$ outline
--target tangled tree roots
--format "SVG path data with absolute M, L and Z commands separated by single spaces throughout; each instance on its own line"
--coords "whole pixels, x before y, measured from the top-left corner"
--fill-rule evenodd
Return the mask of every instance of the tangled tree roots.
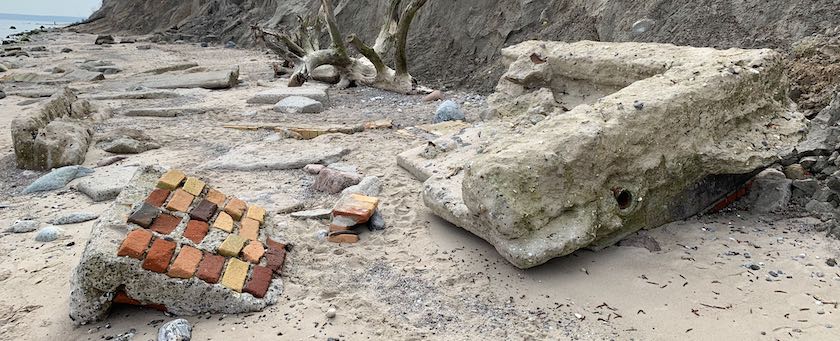
M 406 53 L 406 42 L 411 23 L 418 11 L 429 0 L 413 0 L 400 12 L 401 0 L 391 0 L 383 25 L 374 46 L 370 47 L 353 34 L 344 39 L 337 25 L 331 0 L 321 0 L 321 9 L 319 14 L 312 19 L 299 18 L 300 24 L 299 30 L 292 34 L 274 31 L 252 25 L 255 36 L 284 60 L 283 64 L 274 68 L 280 74 L 290 74 L 289 87 L 300 86 L 311 78 L 310 73 L 316 68 L 323 65 L 333 65 L 340 75 L 339 87 L 346 87 L 353 83 L 362 84 L 381 89 L 401 93 L 410 93 L 415 90 L 413 77 L 408 73 Z M 331 46 L 327 48 L 320 48 L 319 38 L 325 26 L 330 37 Z M 394 53 L 395 69 L 388 67 L 383 61 L 381 56 L 390 52 Z M 361 53 L 361 57 L 351 57 L 348 53 L 348 44 Z

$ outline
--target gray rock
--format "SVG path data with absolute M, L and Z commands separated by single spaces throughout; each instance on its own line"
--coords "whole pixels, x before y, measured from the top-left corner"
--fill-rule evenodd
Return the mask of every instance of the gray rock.
M 127 156 L 119 155 L 115 156 L 113 156 L 104 158 L 97 162 L 96 166 L 99 167 L 104 167 L 115 163 L 123 160 L 127 159 Z
M 121 167 L 114 166 L 98 168 L 93 176 L 81 180 L 76 187 L 79 191 L 83 193 L 95 202 L 107 201 L 116 198 L 125 186 L 134 177 L 138 170 L 138 167 Z
M 285 81 L 276 82 L 277 86 L 271 89 L 259 92 L 249 99 L 246 103 L 253 104 L 269 104 L 273 105 L 288 97 L 295 96 L 307 97 L 325 104 L 329 104 L 329 97 L 327 92 L 328 86 L 325 84 L 314 82 L 308 82 L 299 87 L 288 87 Z
M 152 49 L 152 45 L 148 44 L 143 44 L 145 45 L 139 45 L 135 47 L 139 50 L 148 50 Z
M 792 187 L 797 190 L 801 191 L 804 195 L 809 197 L 813 196 L 816 192 L 821 186 L 820 182 L 815 179 L 805 179 L 803 180 L 794 180 L 792 183 Z
M 369 230 L 374 231 L 380 231 L 386 229 L 386 222 L 384 218 L 379 210 L 376 210 L 368 222 L 368 226 Z
M 633 35 L 639 35 L 646 32 L 651 30 L 655 24 L 654 20 L 648 18 L 644 18 L 633 23 L 632 27 L 631 27 Z
M 465 114 L 454 101 L 450 100 L 446 100 L 438 106 L 433 122 L 436 123 L 444 122 L 446 121 L 465 120 Z
M 291 113 L 321 113 L 324 109 L 323 104 L 317 101 L 306 97 L 298 96 L 292 96 L 283 99 L 274 106 L 274 110 L 278 112 Z
M 76 224 L 98 219 L 99 216 L 97 214 L 88 212 L 76 212 L 61 216 L 48 222 L 54 225 L 61 225 Z
M 837 198 L 837 194 L 829 188 L 823 185 L 814 192 L 813 199 L 822 202 L 827 202 L 831 201 L 836 198 Z
M 48 49 L 44 46 L 34 46 L 29 49 L 29 51 L 34 52 L 46 52 L 47 50 Z
M 49 225 L 51 226 L 46 226 L 40 229 L 36 235 L 35 240 L 41 242 L 50 242 L 55 240 L 59 238 L 63 231 L 57 227 Z
M 812 200 L 806 204 L 805 208 L 809 213 L 818 218 L 824 221 L 827 221 L 834 218 L 835 207 L 831 203 L 818 201 L 819 200 Z
M 807 172 L 804 167 L 800 164 L 792 164 L 784 168 L 784 173 L 787 178 L 793 180 L 802 180 L 807 178 Z
M 303 167 L 304 171 L 310 174 L 315 175 L 319 174 L 321 170 L 323 170 L 326 166 L 319 164 L 310 164 Z
M 73 52 L 73 49 L 69 48 L 65 48 L 67 47 L 63 48 L 62 48 L 60 52 L 63 53 L 68 53 Z
M 316 68 L 310 73 L 310 77 L 314 80 L 330 84 L 337 84 L 340 80 L 340 76 L 337 70 L 334 66 L 330 65 L 323 65 Z
M 346 188 L 342 191 L 342 195 L 355 194 L 359 194 L 367 196 L 375 197 L 379 195 L 381 191 L 381 182 L 378 176 L 366 176 L 357 184 Z
M 138 154 L 149 150 L 161 148 L 160 144 L 140 130 L 128 128 L 119 128 L 99 138 L 98 147 L 110 153 L 123 154 Z
M 0 90 L 0 99 L 2 99 L 6 98 L 7 95 L 6 94 L 3 90 Z
M 68 183 L 74 179 L 88 175 L 93 173 L 94 171 L 88 168 L 80 166 L 67 166 L 53 170 L 49 173 L 37 179 L 22 192 L 25 194 L 54 190 L 62 188 Z
M 177 319 L 166 323 L 160 327 L 158 334 L 157 341 L 190 341 L 191 337 L 192 325 L 186 319 Z
M 259 171 L 293 169 L 299 169 L 311 164 L 327 164 L 336 162 L 349 153 L 349 149 L 318 143 L 294 140 L 286 140 L 278 142 L 269 142 L 265 141 L 246 144 L 234 148 L 225 154 L 201 166 L 206 169 L 234 170 L 245 171 Z
M 225 45 L 225 48 L 231 49 L 236 48 L 236 43 L 232 41 L 228 41 Z
M 313 184 L 313 189 L 333 194 L 338 193 L 350 186 L 355 185 L 360 183 L 362 179 L 361 175 L 357 173 L 345 172 L 327 167 L 321 171 Z
M 140 81 L 139 85 L 151 88 L 164 89 L 187 88 L 222 89 L 226 89 L 234 87 L 239 83 L 239 66 L 236 66 L 230 70 L 224 71 L 215 71 L 199 72 L 183 74 L 167 74 L 150 77 L 144 80 Z
M 297 219 L 326 219 L 330 217 L 332 210 L 330 209 L 316 209 L 312 210 L 302 211 L 291 213 L 290 217 Z
M 21 116 L 13 120 L 11 127 L 17 165 L 20 169 L 44 170 L 83 163 L 90 143 L 92 134 L 91 125 L 88 119 L 93 110 L 89 102 L 77 98 L 73 92 L 66 88 L 51 97 L 50 101 L 39 110 L 30 114 Z
M 34 231 L 40 227 L 40 222 L 35 220 L 16 220 L 7 230 L 7 232 L 18 233 L 26 233 Z
M 109 35 L 100 35 L 96 38 L 95 43 L 97 45 L 116 44 L 116 42 L 113 36 Z
M 791 185 L 792 181 L 786 178 L 783 172 L 773 169 L 766 169 L 757 175 L 754 180 L 748 199 L 751 204 L 751 210 L 760 213 L 766 213 L 775 211 L 786 207 L 790 201 L 791 195 Z
M 157 75 L 175 71 L 180 71 L 189 69 L 200 66 L 199 64 L 194 62 L 188 62 L 176 64 L 160 67 L 146 71 L 142 72 L 142 74 L 153 74 Z

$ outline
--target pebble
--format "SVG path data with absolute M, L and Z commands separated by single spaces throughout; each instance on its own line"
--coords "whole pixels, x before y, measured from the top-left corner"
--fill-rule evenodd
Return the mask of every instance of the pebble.
M 748 264 L 745 266 L 749 269 L 756 271 L 761 269 L 759 265 L 755 264 Z
M 191 338 L 192 325 L 186 319 L 176 319 L 161 326 L 159 330 L 157 340 L 160 341 L 189 341 Z
M 337 310 L 333 307 L 332 307 L 328 309 L 326 313 L 326 317 L 331 319 L 336 317 Z
M 833 267 L 837 265 L 837 263 L 836 259 L 832 258 L 828 258 L 826 261 L 826 265 Z
M 438 107 L 435 115 L 433 121 L 435 123 L 439 123 L 447 121 L 465 120 L 465 114 L 453 100 L 447 100 L 442 103 Z
M 97 219 L 99 217 L 97 214 L 86 212 L 75 212 L 53 219 L 48 223 L 55 225 L 62 225 L 75 224 L 89 221 Z
M 55 226 L 50 225 L 43 228 L 39 230 L 35 238 L 36 241 L 43 242 L 50 242 L 58 239 L 62 232 L 62 230 Z
M 638 101 L 634 101 L 633 105 L 636 110 L 643 110 L 645 104 L 643 102 L 636 100 Z

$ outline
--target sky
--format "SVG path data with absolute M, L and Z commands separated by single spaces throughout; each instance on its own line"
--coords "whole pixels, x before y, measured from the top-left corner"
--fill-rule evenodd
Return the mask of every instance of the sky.
M 0 0 L 0 13 L 59 16 L 66 16 L 86 18 L 95 10 L 99 8 L 102 0 Z

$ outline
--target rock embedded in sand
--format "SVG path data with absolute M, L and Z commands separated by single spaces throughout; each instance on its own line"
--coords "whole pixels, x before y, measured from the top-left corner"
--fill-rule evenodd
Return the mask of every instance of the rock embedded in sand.
M 35 235 L 35 240 L 41 242 L 50 242 L 55 240 L 59 238 L 62 233 L 62 230 L 54 226 L 45 226 L 39 230 L 36 236 Z
M 324 84 L 312 82 L 308 82 L 299 87 L 289 87 L 286 81 L 280 80 L 274 88 L 257 93 L 246 102 L 250 104 L 269 104 L 273 105 L 288 97 L 297 96 L 309 98 L 325 104 L 329 104 L 329 97 L 327 92 L 328 86 Z
M 65 215 L 61 216 L 49 221 L 50 224 L 57 225 L 64 225 L 81 223 L 93 220 L 98 219 L 98 214 L 87 212 L 75 212 Z
M 779 210 L 785 208 L 789 202 L 791 197 L 791 180 L 786 178 L 785 174 L 780 171 L 773 169 L 767 169 L 758 174 L 753 181 L 748 199 L 751 204 L 751 210 L 755 212 L 767 213 Z
M 332 212 L 332 209 L 317 209 L 313 210 L 301 211 L 295 212 L 290 214 L 291 217 L 297 219 L 325 219 L 329 218 Z
M 55 169 L 54 169 L 49 173 L 37 179 L 23 190 L 24 194 L 54 190 L 62 188 L 68 183 L 74 179 L 86 176 L 94 173 L 94 171 L 85 167 L 79 166 L 67 166 Z
M 447 100 L 439 105 L 433 120 L 433 123 L 439 123 L 447 121 L 455 121 L 459 120 L 461 121 L 465 120 L 465 115 L 458 105 L 452 100 Z
M 26 233 L 34 231 L 40 226 L 40 222 L 35 220 L 17 220 L 5 231 L 15 233 Z
M 79 100 L 71 90 L 66 88 L 52 96 L 49 102 L 40 109 L 30 114 L 13 119 L 11 127 L 17 165 L 20 169 L 44 170 L 83 163 L 91 140 L 92 131 L 89 117 L 94 110 L 88 101 Z
M 191 337 L 192 325 L 186 319 L 177 319 L 172 321 L 168 322 L 161 326 L 158 332 L 157 341 L 190 341 Z
M 120 154 L 138 154 L 150 150 L 162 147 L 158 142 L 140 130 L 127 128 L 119 128 L 110 132 L 104 136 L 98 138 L 97 147 L 111 153 Z
M 109 35 L 98 35 L 94 43 L 96 45 L 101 45 L 116 44 L 116 42 L 113 36 Z
M 360 183 L 362 179 L 361 175 L 357 173 L 347 172 L 326 167 L 320 171 L 313 185 L 313 189 L 333 194 L 338 193 L 350 186 L 355 185 Z
M 274 107 L 274 111 L 286 113 L 318 113 L 323 112 L 324 108 L 322 103 L 307 97 L 297 96 L 290 96 L 278 102 Z

